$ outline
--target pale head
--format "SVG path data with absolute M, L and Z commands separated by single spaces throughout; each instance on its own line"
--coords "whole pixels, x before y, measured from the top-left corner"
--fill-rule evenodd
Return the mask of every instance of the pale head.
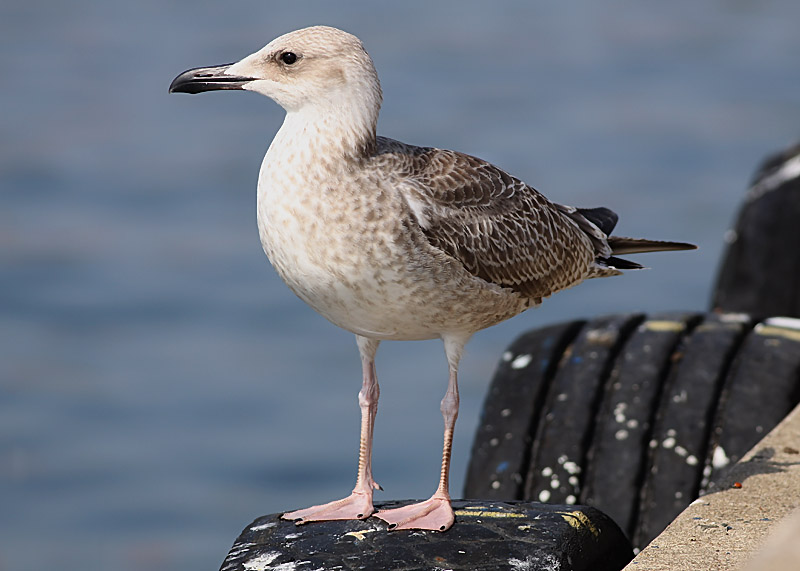
M 257 92 L 270 97 L 289 112 L 299 111 L 308 106 L 346 112 L 348 107 L 372 108 L 376 117 L 381 101 L 380 85 L 372 60 L 357 37 L 338 29 L 325 26 L 315 26 L 288 33 L 277 38 L 258 51 L 231 65 L 192 69 L 183 73 L 174 80 L 170 90 L 194 93 L 223 89 L 242 89 Z

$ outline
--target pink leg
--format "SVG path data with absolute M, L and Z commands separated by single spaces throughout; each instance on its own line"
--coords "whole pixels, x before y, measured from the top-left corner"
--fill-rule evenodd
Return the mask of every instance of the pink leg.
M 359 460 L 357 481 L 352 493 L 344 499 L 283 514 L 282 519 L 293 520 L 299 525 L 307 522 L 354 519 L 367 519 L 374 511 L 372 500 L 374 489 L 382 489 L 373 479 L 371 465 L 373 431 L 377 408 L 379 393 L 374 361 L 379 341 L 356 336 L 362 362 L 363 382 L 359 397 L 361 412 L 361 427 Z
M 458 414 L 459 400 L 457 378 L 458 363 L 464 346 L 470 336 L 459 337 L 443 336 L 449 367 L 449 378 L 447 391 L 441 403 L 441 409 L 444 421 L 444 442 L 439 484 L 436 491 L 431 498 L 423 502 L 389 510 L 382 510 L 374 515 L 387 522 L 390 530 L 411 529 L 419 529 L 439 531 L 445 531 L 453 525 L 454 515 L 450 502 L 449 487 L 449 474 L 454 428 Z

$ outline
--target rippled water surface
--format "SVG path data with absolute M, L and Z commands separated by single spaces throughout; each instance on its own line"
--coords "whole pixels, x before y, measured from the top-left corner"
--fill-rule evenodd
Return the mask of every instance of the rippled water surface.
M 286 31 L 320 22 L 345 28 L 362 38 L 378 66 L 386 97 L 379 132 L 412 143 L 453 148 L 483 157 L 520 176 L 559 202 L 585 206 L 608 205 L 620 213 L 622 234 L 690 240 L 702 246 L 698 252 L 642 256 L 652 270 L 583 285 L 546 301 L 543 307 L 475 336 L 462 363 L 462 409 L 456 437 L 452 487 L 458 496 L 483 394 L 500 352 L 519 332 L 545 323 L 612 312 L 705 308 L 727 226 L 758 161 L 796 139 L 800 123 L 799 4 L 792 0 L 646 4 L 622 1 L 557 3 L 309 2 L 8 1 L 0 5 L 0 477 L 0 569 L 196 570 L 217 568 L 239 530 L 259 515 L 339 497 L 352 487 L 357 449 L 359 365 L 354 339 L 318 317 L 283 286 L 261 252 L 255 225 L 255 184 L 260 160 L 283 116 L 273 102 L 249 93 L 167 96 L 170 79 L 185 68 L 235 61 Z M 440 342 L 384 343 L 378 356 L 382 401 L 376 432 L 375 472 L 388 498 L 427 497 L 436 483 L 441 439 L 439 404 L 447 378 Z

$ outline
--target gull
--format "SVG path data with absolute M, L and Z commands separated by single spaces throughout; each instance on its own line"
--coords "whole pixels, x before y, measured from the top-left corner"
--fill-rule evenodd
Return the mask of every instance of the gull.
M 262 247 L 280 277 L 296 295 L 332 323 L 355 334 L 364 376 L 358 398 L 361 414 L 360 446 L 356 484 L 351 494 L 342 499 L 282 515 L 298 524 L 314 521 L 367 518 L 374 514 L 394 529 L 448 530 L 455 522 L 449 494 L 449 473 L 453 433 L 459 406 L 457 371 L 464 346 L 473 334 L 540 304 L 545 297 L 590 278 L 611 276 L 643 266 L 616 256 L 642 252 L 693 249 L 691 244 L 610 236 L 618 216 L 608 208 L 579 208 L 553 203 L 526 183 L 480 159 L 454 151 L 414 146 L 375 135 L 382 93 L 375 65 L 358 38 L 333 27 L 315 26 L 284 34 L 235 64 L 190 69 L 173 79 L 169 92 L 198 93 L 217 90 L 247 90 L 267 96 L 284 108 L 287 115 L 264 157 L 257 184 L 257 222 Z M 371 458 L 379 392 L 374 360 L 381 340 L 421 340 L 442 339 L 450 375 L 441 407 L 444 423 L 444 444 L 438 486 L 429 500 L 375 513 L 372 490 L 381 489 L 373 478 Z

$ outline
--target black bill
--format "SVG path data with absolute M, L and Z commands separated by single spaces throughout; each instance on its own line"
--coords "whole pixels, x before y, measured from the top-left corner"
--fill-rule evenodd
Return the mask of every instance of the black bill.
M 188 93 L 193 94 L 216 90 L 225 90 L 242 89 L 244 84 L 255 80 L 255 78 L 224 74 L 232 64 L 220 65 L 220 66 L 196 68 L 185 71 L 176 77 L 169 86 L 169 93 Z

